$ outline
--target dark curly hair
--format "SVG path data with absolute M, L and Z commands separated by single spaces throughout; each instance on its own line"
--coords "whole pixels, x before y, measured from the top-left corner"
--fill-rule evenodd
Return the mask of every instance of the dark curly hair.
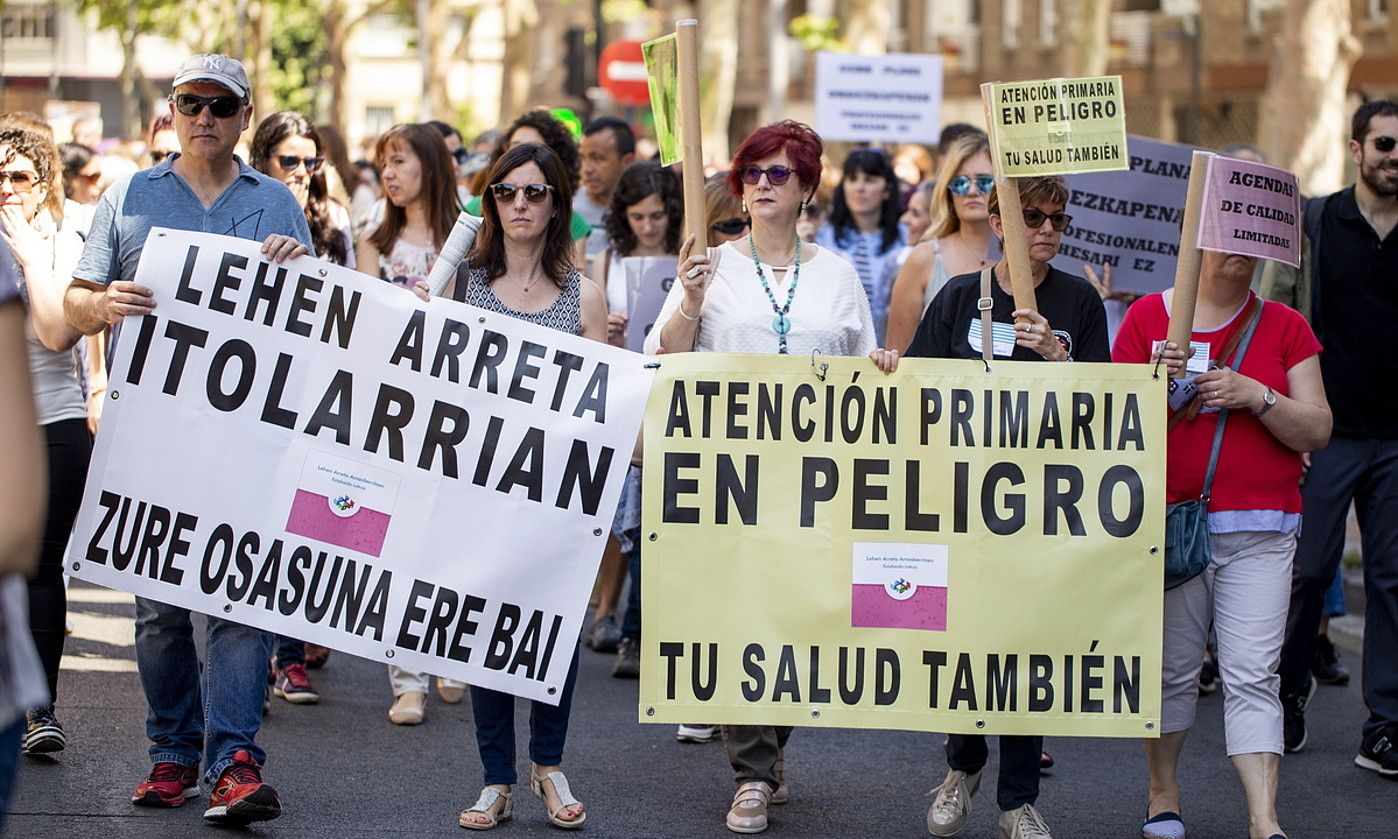
M 349 245 L 341 230 L 335 226 L 330 214 L 330 206 L 333 201 L 329 196 L 324 167 L 309 177 L 307 203 L 304 210 L 311 233 L 315 254 L 338 265 L 346 265 Z M 276 148 L 288 137 L 300 136 L 309 139 L 315 146 L 317 156 L 324 156 L 324 148 L 316 128 L 306 117 L 294 111 L 280 111 L 270 115 L 260 122 L 252 140 L 249 153 L 249 166 L 267 175 L 269 161 Z
M 580 186 L 580 154 L 577 141 L 568 127 L 544 109 L 536 109 L 525 113 L 514 120 L 504 134 L 505 140 L 500 147 L 499 154 L 503 154 L 507 149 L 511 137 L 519 127 L 531 127 L 540 133 L 545 143 L 558 157 L 566 173 L 570 199 Z
M 539 168 L 551 190 L 552 209 L 544 235 L 544 246 L 539 258 L 542 268 L 553 283 L 560 288 L 573 268 L 571 226 L 573 192 L 567 192 L 567 176 L 559 157 L 549 146 L 526 142 L 505 152 L 491 166 L 482 195 L 483 222 L 467 259 L 471 265 L 484 269 L 487 278 L 492 281 L 505 274 L 506 268 L 503 225 L 491 186 L 503 181 L 506 175 L 523 165 L 533 163 Z
M 840 186 L 835 189 L 832 197 L 830 222 L 837 242 L 843 244 L 850 233 L 857 232 L 854 219 L 844 199 L 844 181 L 857 172 L 885 179 L 886 191 L 882 202 L 879 225 L 882 232 L 880 253 L 885 253 L 899 243 L 899 221 L 902 211 L 900 198 L 897 187 L 898 181 L 889 156 L 882 149 L 864 148 L 851 151 L 845 161 Z
M 665 244 L 667 253 L 678 253 L 683 223 L 683 200 L 680 181 L 671 170 L 653 161 L 641 161 L 628 166 L 619 179 L 603 221 L 613 247 L 622 257 L 629 256 L 639 244 L 627 218 L 627 210 L 652 195 L 658 196 L 665 210 L 668 224 Z

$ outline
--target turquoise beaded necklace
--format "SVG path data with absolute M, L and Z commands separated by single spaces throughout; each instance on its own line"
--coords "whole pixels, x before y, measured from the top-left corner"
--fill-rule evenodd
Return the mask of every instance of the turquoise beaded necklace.
M 776 316 L 772 322 L 772 327 L 778 338 L 779 354 L 788 354 L 787 336 L 793 327 L 788 316 L 799 282 L 801 259 L 801 238 L 796 236 L 793 273 L 784 305 L 779 306 L 769 284 L 757 253 L 751 230 L 748 236 L 751 254 L 759 280 Z

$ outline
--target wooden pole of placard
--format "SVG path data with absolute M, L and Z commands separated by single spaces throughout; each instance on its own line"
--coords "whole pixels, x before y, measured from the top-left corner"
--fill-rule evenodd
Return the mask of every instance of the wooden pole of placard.
M 685 18 L 676 23 L 676 47 L 679 123 L 682 158 L 685 234 L 695 236 L 696 250 L 707 246 L 707 223 L 704 192 L 704 174 L 700 110 L 698 20 Z
M 1197 150 L 1192 153 L 1190 178 L 1188 184 L 1171 305 L 1167 339 L 1188 352 L 1192 335 L 1200 273 L 1201 253 L 1197 245 L 1201 214 L 1203 210 L 1204 190 L 1209 161 L 1215 156 L 1211 153 Z M 1183 376 L 1186 371 L 1182 368 L 1175 376 Z
M 1035 290 L 1029 258 L 1027 229 L 1023 220 L 1023 210 L 1016 179 L 1004 176 L 993 108 L 992 84 L 981 84 L 981 90 L 998 198 L 999 213 L 1004 234 L 1003 249 L 1010 275 L 1010 282 L 1016 309 L 1037 309 Z

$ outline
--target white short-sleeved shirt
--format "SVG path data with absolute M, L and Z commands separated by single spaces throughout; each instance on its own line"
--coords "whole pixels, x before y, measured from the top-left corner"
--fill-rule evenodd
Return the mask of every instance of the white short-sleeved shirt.
M 817 349 L 826 355 L 865 356 L 877 346 L 868 298 L 853 266 L 831 250 L 803 245 L 799 281 L 788 316 L 792 326 L 786 340 L 790 354 L 808 354 Z M 758 277 L 746 239 L 741 239 L 742 250 L 731 241 L 714 249 L 718 257 L 717 269 L 706 293 L 694 351 L 745 353 L 776 353 L 780 344 L 772 325 L 776 315 Z M 662 329 L 677 312 L 684 295 L 682 283 L 675 282 L 646 341 L 645 351 L 653 355 L 659 347 Z M 762 267 L 778 306 L 785 304 L 792 271 L 783 271 L 780 284 L 771 266 Z

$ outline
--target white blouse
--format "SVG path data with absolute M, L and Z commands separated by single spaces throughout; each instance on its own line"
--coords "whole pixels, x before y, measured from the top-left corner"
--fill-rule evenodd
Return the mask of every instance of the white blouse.
M 877 347 L 869 303 L 853 265 L 827 248 L 815 248 L 803 243 L 799 282 L 787 316 L 792 325 L 787 337 L 788 353 L 807 356 L 816 349 L 827 355 L 865 356 Z M 776 354 L 780 343 L 772 324 L 777 315 L 761 285 L 745 238 L 715 248 L 718 264 L 700 311 L 702 317 L 693 347 L 694 351 Z M 684 295 L 682 283 L 674 283 L 653 328 L 645 341 L 645 353 L 655 354 L 660 347 L 660 334 L 671 317 L 682 317 L 677 311 Z M 785 305 L 792 271 L 777 272 L 764 263 L 763 269 L 778 305 Z

